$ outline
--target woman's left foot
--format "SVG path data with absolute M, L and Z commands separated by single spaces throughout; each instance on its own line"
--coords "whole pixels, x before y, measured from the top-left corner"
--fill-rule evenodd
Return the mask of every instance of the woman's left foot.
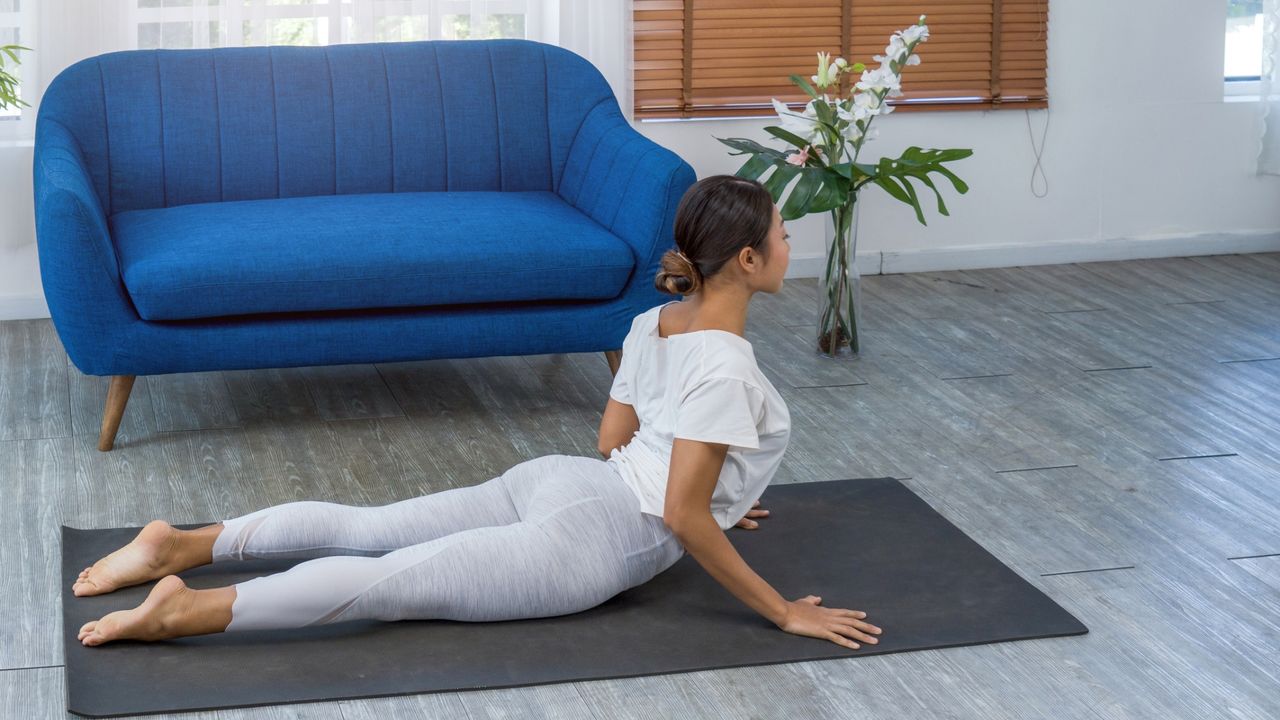
M 84 646 L 94 646 L 115 640 L 130 639 L 149 641 L 168 639 L 189 634 L 183 631 L 195 601 L 195 593 L 177 575 L 168 575 L 159 581 L 141 605 L 132 609 L 109 613 L 100 619 L 86 623 L 79 631 L 78 638 Z
M 73 583 L 72 589 L 75 596 L 87 596 L 108 593 L 120 588 L 139 584 L 184 569 L 170 566 L 179 531 L 163 520 L 154 520 L 146 525 L 130 543 L 101 559 L 91 567 L 84 569 Z

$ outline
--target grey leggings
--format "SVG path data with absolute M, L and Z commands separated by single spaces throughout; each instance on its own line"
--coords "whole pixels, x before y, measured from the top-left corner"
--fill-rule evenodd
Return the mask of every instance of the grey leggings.
M 360 619 L 447 619 L 463 621 L 492 621 L 561 615 L 587 610 L 669 568 L 685 551 L 660 518 L 641 512 L 638 499 L 610 463 L 600 459 L 563 455 L 547 455 L 517 464 L 499 476 L 477 485 L 450 489 L 382 506 L 361 507 L 314 501 L 287 502 L 226 521 L 213 547 L 213 562 L 257 558 L 313 558 L 283 572 L 238 583 L 228 631 L 301 627 Z

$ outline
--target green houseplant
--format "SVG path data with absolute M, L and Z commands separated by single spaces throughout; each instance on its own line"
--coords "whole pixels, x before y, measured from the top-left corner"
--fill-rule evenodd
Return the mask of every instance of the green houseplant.
M 31 106 L 18 96 L 18 79 L 6 69 L 6 64 L 11 63 L 16 66 L 21 63 L 17 52 L 23 50 L 30 51 L 30 48 L 17 45 L 0 46 L 0 110 L 6 110 L 13 107 Z
M 818 52 L 818 73 L 811 78 L 818 90 L 796 74 L 789 78 L 812 98 L 803 112 L 795 112 L 774 97 L 773 104 L 782 124 L 763 129 L 793 147 L 779 150 L 742 138 L 715 138 L 735 150 L 731 155 L 751 155 L 735 175 L 755 179 L 774 169 L 763 183 L 778 203 L 785 189 L 798 177 L 780 210 L 784 221 L 819 212 L 831 212 L 836 232 L 827 250 L 825 273 L 819 283 L 817 345 L 819 352 L 834 358 L 847 345 L 851 356 L 858 355 L 859 280 L 854 263 L 858 191 L 873 183 L 900 201 L 912 206 L 920 223 L 926 224 L 917 192 L 908 178 L 916 179 L 935 193 L 939 214 L 949 215 L 941 195 L 928 175 L 934 171 L 949 180 L 960 194 L 967 192 L 967 185 L 942 164 L 973 155 L 970 149 L 927 150 L 911 145 L 897 159 L 883 158 L 875 163 L 861 163 L 857 160 L 864 143 L 875 136 L 871 120 L 894 110 L 884 99 L 902 95 L 900 73 L 904 67 L 921 63 L 914 48 L 930 36 L 922 14 L 917 24 L 892 34 L 884 56 L 874 56 L 881 66 L 869 71 L 863 63 L 849 64 L 843 57 L 830 61 L 830 53 Z M 863 72 L 847 98 L 833 100 L 825 90 L 838 83 L 841 72 Z

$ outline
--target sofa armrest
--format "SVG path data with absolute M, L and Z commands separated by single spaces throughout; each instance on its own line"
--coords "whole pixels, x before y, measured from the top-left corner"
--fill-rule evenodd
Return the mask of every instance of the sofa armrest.
M 38 120 L 33 165 L 36 237 L 43 290 L 57 333 L 74 364 L 84 373 L 94 375 L 113 374 L 112 362 L 133 323 L 140 321 L 122 281 L 119 262 L 105 216 L 75 138 L 66 127 L 49 118 Z
M 676 210 L 687 189 L 696 181 L 696 174 L 691 166 L 672 151 L 656 143 L 633 128 L 622 115 L 616 102 L 611 99 L 596 105 L 586 116 L 571 145 L 557 193 L 566 201 L 627 242 L 635 255 L 637 268 L 621 293 L 628 296 L 639 282 L 647 286 L 634 292 L 651 294 L 656 301 L 661 295 L 651 286 L 663 253 L 674 246 L 673 228 Z M 652 303 L 641 301 L 643 310 Z

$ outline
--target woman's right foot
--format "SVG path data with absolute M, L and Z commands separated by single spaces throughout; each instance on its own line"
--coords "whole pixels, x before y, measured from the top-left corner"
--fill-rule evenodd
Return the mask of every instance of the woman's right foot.
M 77 596 L 97 595 L 145 582 L 187 569 L 183 567 L 176 567 L 175 557 L 179 531 L 163 520 L 156 520 L 147 524 L 129 544 L 110 554 L 82 572 L 73 584 L 73 594 Z

